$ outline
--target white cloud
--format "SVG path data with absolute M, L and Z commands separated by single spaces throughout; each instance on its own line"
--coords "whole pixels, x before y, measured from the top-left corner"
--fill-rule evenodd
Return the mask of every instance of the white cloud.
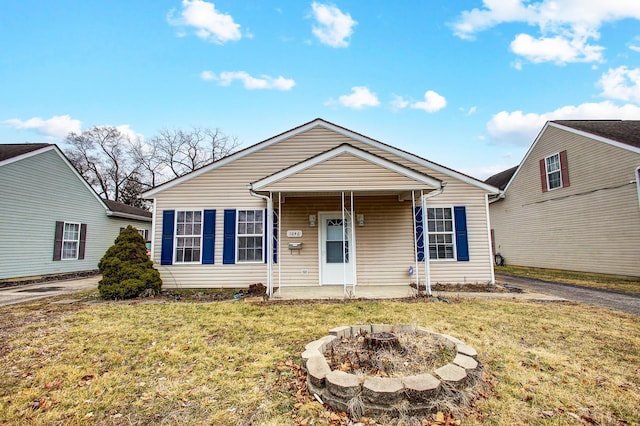
M 368 106 L 378 106 L 380 103 L 378 99 L 376 94 L 371 92 L 367 87 L 361 86 L 352 87 L 352 93 L 348 95 L 343 95 L 339 97 L 339 103 L 349 108 L 357 109 L 361 109 Z
M 575 62 L 602 62 L 602 53 L 604 48 L 600 46 L 588 45 L 585 37 L 576 37 L 569 39 L 559 35 L 552 37 L 548 37 L 534 38 L 527 34 L 519 34 L 510 44 L 511 50 L 516 54 L 524 57 L 533 63 L 552 62 L 560 65 Z
M 625 66 L 622 66 L 614 69 L 610 69 L 604 73 L 598 83 L 603 89 L 601 96 L 612 99 L 640 103 L 640 68 L 630 69 Z
M 234 80 L 242 81 L 245 88 L 249 90 L 264 89 L 271 89 L 287 91 L 293 88 L 296 84 L 293 79 L 287 79 L 281 76 L 274 78 L 269 76 L 263 75 L 258 78 L 252 76 L 244 71 L 223 72 L 217 75 L 210 71 L 203 71 L 200 77 L 204 80 L 217 80 L 221 86 L 230 86 Z
M 24 121 L 16 118 L 3 121 L 5 124 L 17 129 L 27 129 L 34 130 L 43 135 L 56 138 L 63 139 L 71 132 L 79 133 L 81 130 L 81 120 L 73 119 L 68 115 L 62 115 L 60 116 L 54 116 L 46 120 L 39 117 L 34 117 Z
M 411 108 L 415 109 L 419 109 L 423 110 L 427 112 L 436 112 L 444 108 L 447 103 L 445 98 L 439 94 L 434 91 L 428 90 L 424 95 L 424 101 L 415 102 L 411 104 Z
M 598 103 L 586 103 L 575 106 L 565 106 L 550 112 L 540 114 L 517 111 L 510 112 L 504 111 L 495 114 L 487 124 L 487 130 L 494 143 L 527 146 L 531 144 L 546 122 L 550 120 L 595 119 L 627 119 L 640 120 L 640 106 L 629 104 L 620 106 L 607 101 Z
M 206 81 L 215 80 L 217 79 L 216 75 L 211 71 L 205 70 L 206 71 L 202 71 L 200 75 L 201 79 Z
M 201 39 L 218 44 L 223 44 L 230 41 L 236 41 L 242 38 L 239 24 L 235 23 L 232 16 L 221 12 L 216 9 L 214 4 L 201 0 L 182 0 L 182 9 L 178 18 L 174 17 L 175 10 L 171 10 L 168 15 L 168 21 L 171 25 L 178 26 L 185 26 L 194 27 L 196 35 Z M 184 31 L 179 31 L 178 36 L 180 37 L 184 36 Z
M 321 42 L 332 47 L 347 47 L 349 43 L 348 39 L 353 33 L 353 27 L 357 25 L 357 21 L 353 20 L 348 13 L 344 13 L 335 6 L 316 2 L 312 2 L 313 15 L 316 21 L 316 25 L 313 25 L 312 32 Z
M 391 107 L 393 111 L 397 111 L 406 108 L 410 105 L 410 102 L 406 100 L 401 96 L 397 95 L 392 95 L 391 106 Z
M 144 135 L 135 131 L 135 130 L 131 129 L 130 125 L 127 124 L 123 125 L 115 126 L 118 131 L 122 134 L 129 138 L 130 140 L 135 141 L 137 140 L 144 141 Z
M 511 43 L 512 51 L 535 62 L 553 62 L 557 63 L 578 62 L 601 62 L 603 47 L 588 43 L 592 39 L 596 41 L 599 37 L 599 28 L 605 23 L 625 19 L 640 19 L 640 2 L 620 0 L 599 1 L 569 0 L 558 1 L 554 0 L 531 1 L 527 0 L 483 0 L 483 7 L 462 12 L 458 20 L 452 25 L 455 34 L 464 39 L 473 39 L 476 33 L 504 23 L 523 23 L 538 27 L 540 34 L 537 38 L 527 34 L 519 34 Z

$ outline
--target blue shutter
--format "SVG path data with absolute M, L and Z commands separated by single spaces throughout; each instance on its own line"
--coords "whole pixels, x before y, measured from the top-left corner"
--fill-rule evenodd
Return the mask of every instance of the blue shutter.
M 456 206 L 454 209 L 455 231 L 456 240 L 457 260 L 460 261 L 469 261 L 469 252 L 467 231 L 466 210 L 465 206 Z
M 425 247 L 424 240 L 425 242 L 424 225 L 422 207 L 415 207 L 414 211 L 415 219 L 415 234 L 417 254 L 417 258 L 420 262 L 425 260 Z
M 273 213 L 273 237 L 272 235 L 273 243 L 273 263 L 277 263 L 278 261 L 278 210 L 274 210 Z
M 235 208 L 230 210 L 224 210 L 224 225 L 223 248 L 223 264 L 235 264 L 235 242 L 236 238 L 235 234 L 236 226 L 236 212 Z
M 162 238 L 161 257 L 161 265 L 171 265 L 173 258 L 173 243 L 175 210 L 164 210 L 163 213 Z
M 203 239 L 203 251 L 202 264 L 214 264 L 214 254 L 216 210 L 204 210 Z

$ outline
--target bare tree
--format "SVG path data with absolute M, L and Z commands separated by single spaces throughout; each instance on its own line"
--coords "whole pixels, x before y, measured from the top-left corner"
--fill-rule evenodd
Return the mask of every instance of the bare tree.
M 164 129 L 149 140 L 149 144 L 157 154 L 161 164 L 170 172 L 172 178 L 181 176 L 202 167 L 228 155 L 240 145 L 237 138 L 228 136 L 219 129 L 199 128 L 195 127 L 187 131 L 179 129 Z
M 122 195 L 122 189 L 127 185 L 127 181 L 136 178 L 139 166 L 133 161 L 130 155 L 131 142 L 128 136 L 111 126 L 95 126 L 79 134 L 70 132 L 65 141 L 69 144 L 66 154 L 72 163 L 89 183 L 93 186 L 101 197 L 119 202 Z
M 173 178 L 179 177 L 219 159 L 229 154 L 239 146 L 237 138 L 228 136 L 218 129 L 200 128 L 167 130 L 163 129 L 156 135 L 145 141 L 139 138 L 132 139 L 112 126 L 95 126 L 79 134 L 71 133 L 66 138 L 69 147 L 66 151 L 67 156 L 82 175 L 96 190 L 101 197 L 138 207 L 144 207 L 144 203 L 139 198 L 144 191 Z

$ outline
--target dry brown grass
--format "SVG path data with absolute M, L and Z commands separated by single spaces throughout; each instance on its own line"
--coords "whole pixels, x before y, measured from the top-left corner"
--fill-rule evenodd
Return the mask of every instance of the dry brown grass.
M 611 275 L 560 270 L 506 265 L 508 266 L 495 266 L 495 272 L 517 276 L 538 279 L 557 282 L 571 284 L 585 287 L 609 290 L 625 293 L 640 295 L 640 278 L 628 277 Z
M 582 424 L 591 421 L 601 424 L 640 424 L 640 324 L 636 316 L 575 304 L 552 304 L 491 300 L 467 300 L 449 304 L 434 302 L 368 302 L 255 305 L 241 302 L 187 303 L 175 302 L 91 302 L 72 305 L 54 305 L 44 302 L 0 308 L 2 323 L 0 359 L 0 424 L 163 424 L 268 425 L 295 424 L 305 417 L 309 424 L 339 424 L 341 417 L 332 417 L 319 404 L 296 395 L 294 363 L 298 363 L 305 344 L 327 334 L 328 329 L 339 325 L 376 323 L 415 324 L 458 337 L 477 349 L 491 388 L 466 411 L 462 424 Z

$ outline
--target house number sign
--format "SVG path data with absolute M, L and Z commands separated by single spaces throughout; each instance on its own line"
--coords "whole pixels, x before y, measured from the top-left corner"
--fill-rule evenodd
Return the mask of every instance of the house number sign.
M 292 238 L 298 238 L 302 237 L 302 230 L 288 230 L 287 233 L 287 237 Z

